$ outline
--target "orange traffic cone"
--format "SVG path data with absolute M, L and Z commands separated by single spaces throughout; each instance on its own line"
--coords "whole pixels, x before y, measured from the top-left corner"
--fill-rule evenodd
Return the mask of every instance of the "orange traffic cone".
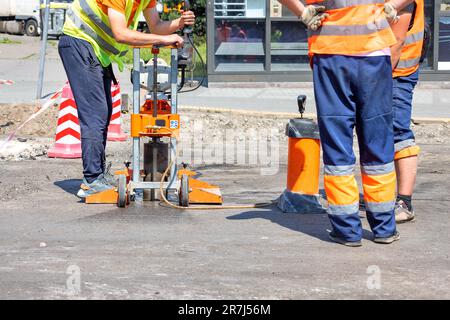
M 127 139 L 127 135 L 121 130 L 121 100 L 120 85 L 112 84 L 111 88 L 112 102 L 112 106 L 113 108 L 109 126 L 108 129 L 108 133 L 107 137 L 108 141 L 124 141 Z
M 288 137 L 288 152 L 287 185 L 285 190 L 278 200 L 278 206 L 283 212 L 294 213 L 326 213 L 319 200 L 320 150 L 320 139 L 317 125 L 310 120 L 302 119 L 291 119 L 286 128 L 286 134 Z
M 81 158 L 81 142 L 80 127 L 78 117 L 77 109 L 69 83 L 66 83 L 62 91 L 56 134 L 54 146 L 48 151 L 48 157 L 57 158 Z

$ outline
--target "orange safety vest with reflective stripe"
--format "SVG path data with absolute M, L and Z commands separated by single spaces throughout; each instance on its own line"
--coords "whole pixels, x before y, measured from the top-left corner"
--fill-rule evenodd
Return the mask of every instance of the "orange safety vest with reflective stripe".
M 342 55 L 361 54 L 380 50 L 391 46 L 396 43 L 396 39 L 383 12 L 384 0 L 307 0 L 308 5 L 312 4 L 325 6 L 329 17 L 324 20 L 322 25 L 317 31 L 309 31 L 308 37 L 309 49 L 310 55 L 315 54 L 335 54 Z
M 411 28 L 407 33 L 404 44 L 402 48 L 400 59 L 396 67 L 393 72 L 393 77 L 407 76 L 413 73 L 418 69 L 422 51 L 424 34 L 425 23 L 424 8 L 424 0 L 415 0 L 416 6 L 414 17 L 413 24 Z

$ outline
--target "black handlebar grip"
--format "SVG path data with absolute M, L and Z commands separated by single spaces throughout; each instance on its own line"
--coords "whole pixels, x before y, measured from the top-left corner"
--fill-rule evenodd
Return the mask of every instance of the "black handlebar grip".
M 300 95 L 297 97 L 298 109 L 300 114 L 303 114 L 305 112 L 306 104 L 306 99 L 307 99 L 306 95 Z

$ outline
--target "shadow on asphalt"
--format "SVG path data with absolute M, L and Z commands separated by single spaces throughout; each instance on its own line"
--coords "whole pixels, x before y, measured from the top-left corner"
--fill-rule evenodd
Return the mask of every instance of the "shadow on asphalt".
M 82 182 L 82 180 L 80 179 L 66 179 L 68 180 L 63 180 L 54 182 L 54 186 L 55 185 L 60 188 L 66 192 L 71 194 L 76 195 L 79 189 Z
M 268 220 L 290 230 L 302 233 L 318 239 L 325 242 L 332 242 L 328 237 L 328 233 L 331 228 L 328 217 L 322 214 L 298 214 L 284 213 L 275 207 L 270 207 L 270 209 L 262 211 L 263 210 L 255 211 L 248 211 L 227 217 L 228 220 L 264 219 Z M 370 231 L 363 229 L 363 239 L 370 240 L 374 237 Z

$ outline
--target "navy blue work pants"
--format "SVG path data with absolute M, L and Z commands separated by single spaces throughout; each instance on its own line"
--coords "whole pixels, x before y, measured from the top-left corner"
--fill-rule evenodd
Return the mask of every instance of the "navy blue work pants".
M 81 133 L 82 158 L 83 166 L 83 174 L 89 184 L 105 171 L 105 150 L 107 138 L 107 133 L 112 111 L 111 84 L 113 76 L 110 68 L 104 68 L 97 58 L 90 43 L 86 41 L 69 36 L 63 35 L 60 39 L 58 49 L 76 102 L 80 125 Z
M 324 183 L 329 205 L 328 211 L 333 230 L 336 235 L 349 241 L 359 241 L 362 236 L 362 228 L 359 213 L 359 191 L 354 173 L 356 159 L 353 149 L 354 129 L 358 137 L 362 181 L 368 221 L 375 237 L 387 237 L 395 234 L 396 228 L 394 215 L 395 195 L 394 145 L 392 105 L 392 82 L 390 56 L 359 57 L 336 55 L 314 55 L 313 66 L 314 87 L 324 166 Z

